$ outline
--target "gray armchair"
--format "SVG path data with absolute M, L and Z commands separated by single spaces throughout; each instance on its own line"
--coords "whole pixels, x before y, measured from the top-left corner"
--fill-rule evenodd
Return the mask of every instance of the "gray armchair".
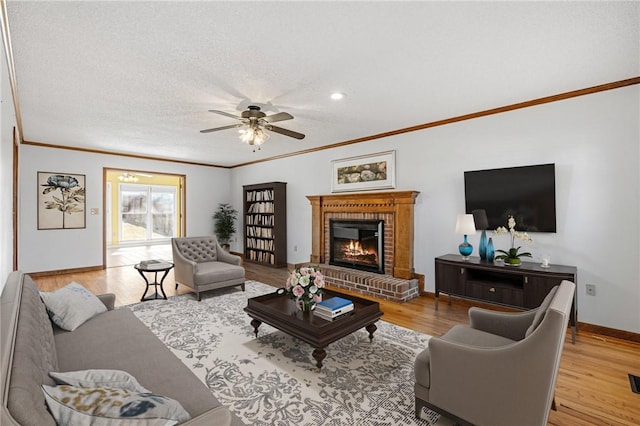
M 469 311 L 470 326 L 456 325 L 443 336 L 430 338 L 427 348 L 417 356 L 415 363 L 415 405 L 417 417 L 424 406 L 465 425 L 510 426 L 517 425 L 522 426 L 533 425 L 546 426 L 551 406 L 575 288 L 575 284 L 565 280 L 558 286 L 553 288 L 539 307 L 529 311 L 514 313 L 497 312 L 473 307 Z
M 241 264 L 241 257 L 226 252 L 219 244 L 214 236 L 207 236 L 203 237 L 194 237 L 172 238 L 173 261 L 175 266 L 174 272 L 177 289 L 179 283 L 191 288 L 196 292 L 197 300 L 201 300 L 200 292 L 225 287 L 238 285 L 245 291 L 245 271 Z

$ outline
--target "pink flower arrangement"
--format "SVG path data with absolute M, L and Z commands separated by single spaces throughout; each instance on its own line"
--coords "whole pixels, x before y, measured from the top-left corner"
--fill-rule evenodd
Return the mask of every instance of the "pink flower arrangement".
M 301 267 L 291 272 L 285 284 L 285 289 L 290 298 L 297 300 L 304 304 L 316 303 L 322 301 L 322 295 L 324 291 L 325 284 L 324 277 L 317 267 Z

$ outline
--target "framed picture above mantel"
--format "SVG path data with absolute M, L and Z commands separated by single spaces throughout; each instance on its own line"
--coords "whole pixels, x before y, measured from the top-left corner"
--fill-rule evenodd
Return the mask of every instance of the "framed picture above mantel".
M 386 189 L 395 188 L 395 150 L 384 152 L 341 159 L 332 161 L 331 192 L 342 192 Z

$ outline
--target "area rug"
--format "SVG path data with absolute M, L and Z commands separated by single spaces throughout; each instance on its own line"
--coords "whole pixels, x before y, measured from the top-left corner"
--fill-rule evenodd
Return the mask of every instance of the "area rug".
M 136 315 L 210 388 L 215 397 L 248 424 L 285 426 L 302 425 L 350 426 L 357 425 L 452 425 L 449 420 L 429 411 L 423 411 L 421 420 L 414 416 L 413 367 L 416 355 L 426 347 L 429 336 L 382 321 L 376 324 L 378 328 L 371 343 L 365 330 L 358 331 L 328 346 L 322 369 L 318 372 L 311 354 L 313 350 L 311 346 L 265 324 L 261 325 L 256 339 L 248 315 L 243 311 L 248 298 L 273 292 L 273 287 L 254 281 L 248 281 L 245 292 L 234 288 L 205 292 L 200 303 L 190 294 L 172 297 L 168 300 L 149 301 L 129 306 Z

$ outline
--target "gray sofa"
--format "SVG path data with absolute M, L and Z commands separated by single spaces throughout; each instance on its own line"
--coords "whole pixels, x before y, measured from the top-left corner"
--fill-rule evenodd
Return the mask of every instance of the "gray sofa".
M 128 308 L 114 310 L 115 295 L 111 294 L 98 296 L 108 310 L 92 318 L 73 331 L 64 331 L 52 325 L 36 286 L 29 276 L 18 271 L 10 274 L 3 289 L 1 299 L 1 349 L 2 407 L 0 422 L 3 426 L 16 425 L 48 426 L 56 423 L 47 408 L 41 385 L 56 385 L 49 375 L 51 371 L 63 372 L 91 369 L 110 369 L 126 371 L 135 377 L 141 385 L 153 392 L 177 400 L 192 417 L 184 425 L 242 425 L 243 423 L 214 397 L 211 392 Z
M 231 286 L 239 286 L 245 291 L 245 271 L 241 264 L 241 257 L 226 252 L 219 244 L 215 236 L 204 236 L 202 237 L 190 237 L 172 238 L 172 245 L 173 261 L 175 266 L 174 273 L 177 289 L 179 283 L 192 288 L 196 293 L 197 300 L 201 300 L 200 292 Z
M 469 311 L 470 325 L 456 325 L 443 336 L 430 338 L 427 349 L 417 356 L 415 363 L 415 399 L 416 417 L 420 414 L 422 407 L 426 407 L 453 419 L 462 425 L 495 426 L 546 426 L 551 406 L 575 288 L 575 284 L 564 280 L 559 286 L 552 289 L 540 306 L 530 311 L 514 313 L 498 312 L 473 307 Z

